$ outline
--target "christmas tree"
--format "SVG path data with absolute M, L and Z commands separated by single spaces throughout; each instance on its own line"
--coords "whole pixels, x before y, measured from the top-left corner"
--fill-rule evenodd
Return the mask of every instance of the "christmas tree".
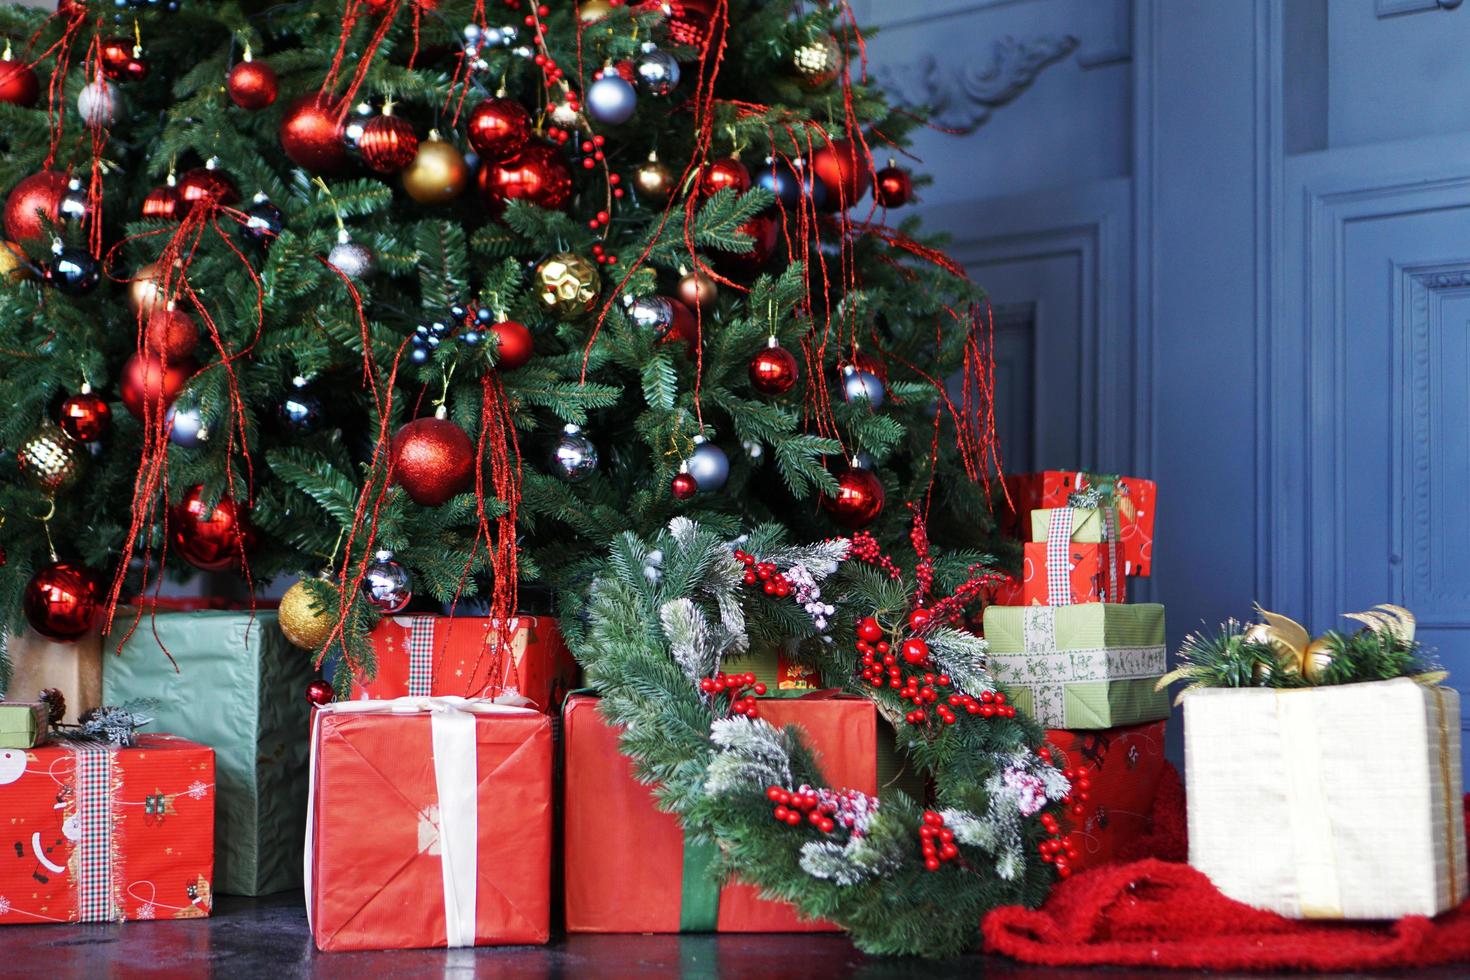
M 995 467 L 982 297 L 953 263 L 897 218 L 914 193 L 908 171 L 891 163 L 916 119 L 890 109 L 864 76 L 863 38 L 844 5 L 724 0 L 624 3 L 613 0 L 303 0 L 293 3 L 61 0 L 55 12 L 0 8 L 7 49 L 0 71 L 0 171 L 6 244 L 0 251 L 1 443 L 0 622 L 70 639 L 118 602 L 154 590 L 163 575 L 198 568 L 238 571 L 249 585 L 298 574 L 310 614 L 296 641 L 371 670 L 370 626 L 410 600 L 485 600 L 493 617 L 516 611 L 520 584 L 578 594 L 620 534 L 650 538 L 677 516 L 730 538 L 758 522 L 778 522 L 803 541 L 864 527 L 888 547 L 907 538 L 906 500 L 922 503 L 935 536 L 964 547 L 988 544 L 984 476 Z

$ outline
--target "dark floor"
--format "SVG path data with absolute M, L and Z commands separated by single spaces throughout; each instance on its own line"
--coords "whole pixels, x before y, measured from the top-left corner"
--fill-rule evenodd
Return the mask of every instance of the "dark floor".
M 213 918 L 205 920 L 140 922 L 105 926 L 0 926 L 0 977 L 100 978 L 216 976 L 230 980 L 286 980 L 298 977 L 560 977 L 883 978 L 985 977 L 1000 980 L 1119 980 L 1136 977 L 1150 980 L 1227 975 L 1169 973 L 1129 970 L 1048 970 L 978 955 L 945 962 L 870 959 L 855 951 L 845 938 L 834 935 L 573 936 L 555 940 L 549 946 L 321 954 L 314 951 L 298 892 L 260 899 L 220 898 Z M 1470 966 L 1417 972 L 1411 976 L 1448 980 L 1470 976 Z M 1395 974 L 1354 974 L 1354 978 Z

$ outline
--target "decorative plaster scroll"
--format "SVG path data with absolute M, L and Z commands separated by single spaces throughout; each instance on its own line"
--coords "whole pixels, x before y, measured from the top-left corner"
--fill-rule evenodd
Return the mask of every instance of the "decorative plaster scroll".
M 990 64 L 984 68 L 942 69 L 932 55 L 923 55 L 914 63 L 898 67 L 882 66 L 876 76 L 895 105 L 914 110 L 927 107 L 933 125 L 963 133 L 971 132 L 986 122 L 996 108 L 1012 101 L 1028 88 L 1043 69 L 1070 54 L 1080 44 L 1076 36 L 1040 36 L 1023 43 L 1008 35 L 996 43 Z

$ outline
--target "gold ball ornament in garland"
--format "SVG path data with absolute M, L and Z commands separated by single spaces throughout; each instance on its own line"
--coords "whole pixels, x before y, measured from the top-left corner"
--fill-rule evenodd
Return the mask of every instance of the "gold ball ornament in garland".
M 428 138 L 420 143 L 414 159 L 402 172 L 402 184 L 409 196 L 419 203 L 429 205 L 446 204 L 458 198 L 469 184 L 470 172 L 463 155 L 456 147 L 440 138 L 438 132 L 431 132 Z
M 73 486 L 81 476 L 84 460 L 77 443 L 70 438 L 54 423 L 47 421 L 17 450 L 17 461 L 22 472 L 34 487 L 50 496 Z
M 662 204 L 669 200 L 673 192 L 676 178 L 671 169 L 656 157 L 655 153 L 650 153 L 649 159 L 639 166 L 634 173 L 634 185 L 638 194 L 653 203 Z
M 811 89 L 823 88 L 837 79 L 843 69 L 844 55 L 841 45 L 831 35 L 825 34 L 801 45 L 793 52 L 793 65 L 797 77 L 804 86 Z
M 596 306 L 601 286 L 601 276 L 593 262 L 573 253 L 556 253 L 538 265 L 535 271 L 535 288 L 537 297 L 544 308 L 561 319 L 570 319 L 587 314 Z
M 28 258 L 20 245 L 13 242 L 0 240 L 0 282 L 17 283 L 33 277 L 32 268 Z
M 278 612 L 278 619 L 281 630 L 286 639 L 294 645 L 305 650 L 317 650 L 326 642 L 334 625 L 334 619 L 328 610 L 313 610 L 313 595 L 311 589 L 301 580 L 289 587 L 281 599 Z M 335 597 L 336 587 L 329 583 L 325 583 Z
M 163 286 L 161 272 L 156 263 L 149 263 L 137 269 L 128 283 L 128 302 L 135 316 L 144 313 L 151 315 L 154 310 L 163 306 L 167 300 L 163 293 Z
M 578 17 L 581 23 L 590 24 L 602 20 L 612 13 L 613 7 L 609 0 L 582 0 L 578 7 Z

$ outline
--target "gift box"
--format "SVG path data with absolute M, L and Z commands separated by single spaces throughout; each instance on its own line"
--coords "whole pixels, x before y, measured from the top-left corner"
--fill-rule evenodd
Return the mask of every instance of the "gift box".
M 90 922 L 205 917 L 211 910 L 215 784 L 214 753 L 208 748 L 172 735 L 141 734 L 134 747 L 120 748 L 107 743 L 60 740 L 28 750 L 0 749 L 0 812 L 6 819 L 5 859 L 0 861 L 0 923 Z
M 1134 477 L 1084 473 L 1076 471 L 1044 471 L 1005 476 L 1004 487 L 1010 506 L 998 506 L 1003 532 L 1014 538 L 1026 538 L 1032 512 L 1039 509 L 1072 507 L 1074 496 L 1095 489 L 1111 497 L 1117 512 L 1118 533 L 1123 559 L 1132 575 L 1147 576 L 1151 574 L 1152 543 L 1155 521 L 1156 487 L 1155 482 Z
M 0 701 L 0 749 L 23 749 L 35 746 L 46 740 L 47 735 L 49 712 L 48 706 L 40 702 Z
M 796 659 L 782 646 L 769 645 L 752 648 L 746 655 L 728 661 L 724 668 L 731 673 L 754 673 L 757 682 L 766 684 L 768 691 L 814 691 L 823 689 L 820 673 Z
M 1165 768 L 1165 721 L 1161 721 L 1097 731 L 1048 730 L 1045 737 L 1055 763 L 1060 768 L 1078 767 L 1087 773 L 1090 784 L 1089 797 L 1082 816 L 1063 818 L 1068 828 L 1067 839 L 1076 846 L 1077 856 L 1071 863 L 1074 871 L 1122 860 L 1133 860 L 1143 842 L 1153 833 L 1152 809 Z
M 319 709 L 313 720 L 310 777 L 311 794 L 305 865 L 308 918 L 316 946 L 323 951 L 535 943 L 544 943 L 549 936 L 553 742 L 551 717 L 530 709 L 454 697 L 337 702 Z
M 80 715 L 102 704 L 101 654 L 102 640 L 99 633 L 93 632 L 72 643 L 51 641 L 32 632 L 27 631 L 19 634 L 6 634 L 3 639 L 11 665 L 10 681 L 4 693 L 7 698 L 19 701 L 36 701 L 43 690 L 56 689 L 61 691 L 65 700 L 64 724 L 75 724 Z
M 1114 553 L 1109 545 L 1063 541 L 1059 544 L 1051 542 L 1029 542 L 1023 546 L 1023 571 L 1021 585 L 1021 604 L 1059 606 L 1104 602 L 1119 603 L 1126 601 L 1126 578 L 1119 574 L 1117 565 L 1109 563 Z
M 306 764 L 309 709 L 302 694 L 314 675 L 309 655 L 291 645 L 281 633 L 275 612 L 198 611 L 146 613 L 124 640 L 122 624 L 112 635 L 123 643 L 120 654 L 103 657 L 103 694 L 108 705 L 150 698 L 148 713 L 157 729 L 175 733 L 215 748 L 218 772 L 216 889 L 225 894 L 258 895 L 299 887 L 307 791 L 301 776 Z
M 514 619 L 507 651 L 496 651 L 497 623 L 490 618 L 410 615 L 383 618 L 370 636 L 378 665 L 373 679 L 355 678 L 350 696 L 354 699 L 384 699 L 447 695 L 467 697 L 520 695 L 541 711 L 554 711 L 567 691 L 577 687 L 577 666 L 563 641 L 554 617 L 520 615 Z
M 723 932 L 796 932 L 835 931 L 831 923 L 802 919 L 791 904 L 761 899 L 755 887 L 736 881 L 721 884 L 716 874 L 714 846 L 687 843 L 677 816 L 657 810 L 651 789 L 634 778 L 632 763 L 619 749 L 619 732 L 601 717 L 595 697 L 578 694 L 568 698 L 563 709 L 565 768 L 564 840 L 566 929 L 570 932 L 616 933 Z M 774 726 L 800 725 L 808 745 L 818 753 L 822 773 L 829 786 L 876 794 L 878 788 L 876 711 L 870 700 L 821 693 L 795 698 L 760 699 L 759 716 Z
M 1169 715 L 1168 693 L 1154 690 L 1157 679 L 1166 672 L 1164 608 L 1158 604 L 1089 603 L 1069 606 L 989 606 L 984 611 L 984 633 L 990 649 L 988 661 L 993 677 L 1012 691 L 1013 703 L 1047 728 L 1106 729 L 1162 719 Z
M 1301 688 L 1265 689 L 1196 688 L 1184 697 L 1184 710 L 1189 859 L 1226 897 L 1297 919 L 1394 919 L 1408 915 L 1431 916 L 1460 904 L 1467 896 L 1462 790 L 1459 694 L 1448 688 L 1399 678 L 1387 681 Z

